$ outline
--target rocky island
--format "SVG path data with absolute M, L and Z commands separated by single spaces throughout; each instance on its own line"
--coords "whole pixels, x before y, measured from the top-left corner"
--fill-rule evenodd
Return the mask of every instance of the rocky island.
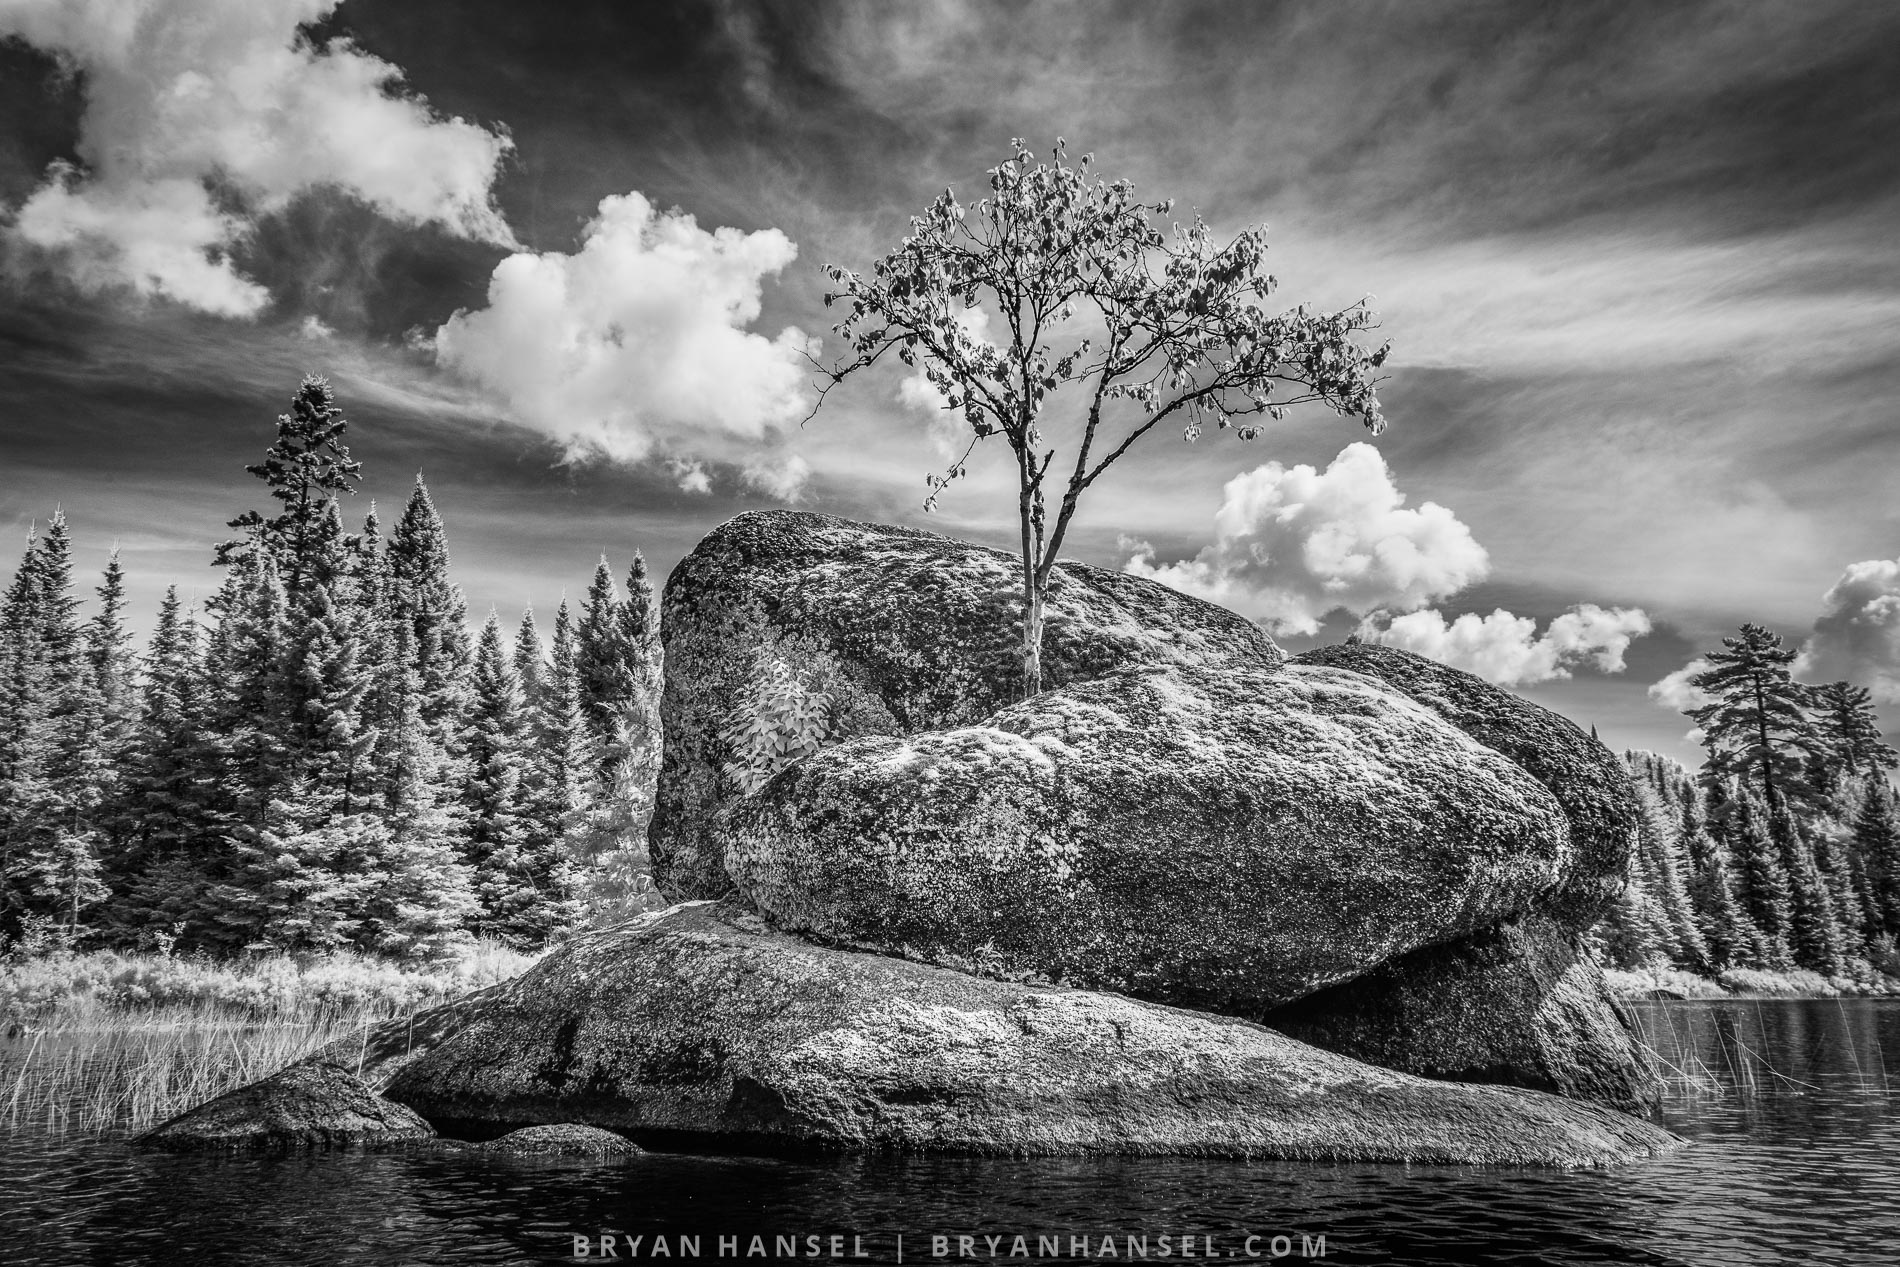
M 378 1140 L 366 1093 L 390 1103 L 388 1143 L 433 1131 L 473 1139 L 563 1122 L 606 1128 L 653 1147 L 714 1150 L 874 1149 L 999 1154 L 1147 1154 L 1585 1166 L 1651 1156 L 1681 1142 L 1638 1116 L 1654 1102 L 1656 1079 L 1580 938 L 1620 887 L 1637 820 L 1624 765 L 1568 721 L 1469 675 L 1392 648 L 1347 644 L 1291 658 L 1239 615 L 1139 578 L 1063 562 L 1049 587 L 1043 693 L 1016 700 L 1015 558 L 925 532 L 776 510 L 739 516 L 711 533 L 673 572 L 664 595 L 664 755 L 649 849 L 669 910 L 575 937 L 520 977 L 322 1052 L 274 1078 L 334 1090 L 351 1129 L 328 1137 L 301 1107 L 293 1140 Z M 156 1127 L 143 1142 L 174 1147 L 274 1142 L 243 1105 L 276 1103 L 271 1078 Z

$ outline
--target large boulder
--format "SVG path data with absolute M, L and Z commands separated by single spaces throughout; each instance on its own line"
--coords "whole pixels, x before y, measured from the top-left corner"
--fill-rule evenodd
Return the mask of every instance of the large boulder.
M 1569 720 L 1476 677 L 1403 650 L 1367 644 L 1347 644 L 1306 651 L 1291 663 L 1352 671 L 1391 685 L 1539 779 L 1564 809 L 1576 858 L 1560 885 L 1538 896 L 1521 915 L 1472 939 L 1426 948 L 1267 1015 L 1267 1022 L 1321 1046 L 1409 1072 L 1470 1081 L 1491 1081 L 1548 1090 L 1634 1110 L 1653 1106 L 1661 1087 L 1647 1050 L 1633 1039 L 1626 1016 L 1583 946 L 1583 936 L 1624 883 L 1637 825 L 1635 796 L 1624 764 Z
M 1401 649 L 1360 642 L 1317 648 L 1295 657 L 1292 663 L 1348 671 L 1377 679 L 1410 697 L 1477 741 L 1513 761 L 1550 789 L 1569 821 L 1577 858 L 1561 884 L 1541 898 L 1538 907 L 1574 927 L 1588 928 L 1623 889 L 1637 831 L 1637 808 L 1628 769 L 1605 746 L 1564 717 L 1475 676 Z
M 780 927 L 832 942 L 1004 978 L 1048 981 L 1246 1016 L 1364 973 L 1410 950 L 1459 939 L 1509 917 L 1564 881 L 1572 864 L 1568 827 L 1556 799 L 1531 775 L 1397 692 L 1363 676 L 1322 668 L 1249 669 L 1142 667 L 1046 692 L 998 711 L 978 726 L 849 741 L 799 761 L 723 814 L 724 862 L 741 895 Z
M 664 591 L 661 622 L 666 668 L 662 707 L 663 757 L 649 839 L 656 882 L 673 899 L 719 896 L 730 890 L 713 816 L 740 789 L 731 772 L 739 756 L 727 732 L 742 698 L 773 671 L 788 668 L 825 703 L 824 742 L 865 735 L 897 736 L 974 724 L 1015 700 L 1020 673 L 1021 576 L 1017 556 L 922 531 L 786 510 L 743 514 L 714 530 L 672 571 Z M 1054 687 L 1096 678 L 1130 665 L 1161 664 L 1273 668 L 1285 658 L 1265 632 L 1233 612 L 1147 580 L 1065 561 L 1054 568 L 1048 583 L 1042 661 L 1045 684 Z
M 520 977 L 427 1017 L 419 1044 L 405 1021 L 390 1022 L 353 1048 L 370 1080 L 444 1129 L 478 1133 L 551 1121 L 599 1125 L 647 1142 L 733 1151 L 896 1150 L 1008 1155 L 1117 1153 L 1376 1161 L 1595 1166 L 1654 1155 L 1680 1144 L 1668 1131 L 1599 1107 L 1519 1089 L 1435 1082 L 1364 1065 L 1246 1022 L 1086 991 L 999 982 L 893 958 L 814 946 L 776 931 L 730 904 L 692 903 L 576 939 Z
M 412 1110 L 382 1098 L 350 1069 L 326 1059 L 296 1064 L 266 1078 L 214 1098 L 147 1131 L 131 1141 L 139 1147 L 176 1151 L 402 1144 L 434 1138 L 435 1130 Z
M 1529 1087 L 1638 1112 L 1652 1108 L 1661 1088 L 1648 1051 L 1635 1039 L 1626 1013 L 1610 993 L 1596 962 L 1583 951 L 1575 934 L 1544 915 L 1529 913 L 1473 937 L 1414 952 L 1351 981 L 1321 991 L 1264 1015 L 1265 1022 L 1303 1041 L 1393 1069 L 1441 1078 Z

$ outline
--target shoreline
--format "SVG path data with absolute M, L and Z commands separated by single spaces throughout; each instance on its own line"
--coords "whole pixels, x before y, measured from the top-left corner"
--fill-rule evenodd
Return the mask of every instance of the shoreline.
M 1697 1001 L 1779 1001 L 1861 998 L 1900 998 L 1900 978 L 1882 975 L 1876 981 L 1845 977 L 1829 978 L 1804 969 L 1783 970 L 1730 969 L 1712 978 L 1672 968 L 1633 971 L 1603 968 L 1611 994 L 1620 1002 Z

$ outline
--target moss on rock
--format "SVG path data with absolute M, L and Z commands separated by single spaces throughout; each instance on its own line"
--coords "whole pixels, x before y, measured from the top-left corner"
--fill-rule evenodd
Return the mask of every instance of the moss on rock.
M 806 759 L 728 809 L 724 822 L 725 863 L 742 896 L 782 927 L 830 941 L 1008 979 L 1041 979 L 1215 1011 L 1250 1014 L 1358 975 L 1400 954 L 1489 927 L 1560 883 L 1571 865 L 1567 825 L 1556 800 L 1530 775 L 1393 690 L 1364 677 L 1328 669 L 1239 670 L 1180 666 L 1132 669 L 1037 695 L 969 728 L 852 741 Z
M 762 628 L 800 638 L 814 660 L 822 659 L 840 720 L 838 736 L 902 735 L 975 723 L 1014 700 L 1019 674 L 1021 580 L 1016 556 L 926 532 L 788 510 L 743 514 L 714 530 L 672 571 L 662 598 L 662 632 L 667 670 L 662 704 L 663 756 L 650 839 L 656 882 L 674 899 L 721 896 L 730 889 L 712 817 L 738 791 L 724 772 L 735 756 L 721 734 L 757 672 Z M 1284 658 L 1267 634 L 1233 612 L 1147 580 L 1065 561 L 1051 573 L 1042 664 L 1049 687 L 1085 681 L 1131 665 L 1161 663 L 1275 668 Z
M 483 994 L 420 1055 L 407 1045 L 401 1021 L 374 1032 L 364 1052 L 366 1076 L 439 1125 L 481 1129 L 552 1122 L 586 1123 L 666 1144 L 734 1151 L 889 1150 L 998 1154 L 1180 1154 L 1233 1157 L 1591 1166 L 1656 1155 L 1681 1142 L 1650 1124 L 1601 1108 L 1525 1090 L 1435 1082 L 1367 1066 L 1247 1022 L 1085 991 L 1004 983 L 888 957 L 817 947 L 775 931 L 729 904 L 693 903 L 572 941 L 517 980 Z
M 1268 1022 L 1317 1044 L 1366 1060 L 1430 1076 L 1535 1087 L 1634 1110 L 1654 1104 L 1660 1085 L 1647 1051 L 1633 1039 L 1627 1019 L 1582 945 L 1582 937 L 1621 888 L 1637 830 L 1636 804 L 1627 768 L 1613 754 L 1567 719 L 1472 675 L 1396 648 L 1352 644 L 1315 649 L 1294 658 L 1292 665 L 1325 666 L 1367 675 L 1404 692 L 1476 740 L 1517 763 L 1551 790 L 1569 822 L 1576 860 L 1561 884 L 1529 905 L 1521 916 L 1472 939 L 1422 950 L 1266 1016 Z
M 322 1059 L 295 1064 L 264 1079 L 216 1097 L 141 1134 L 132 1141 L 136 1146 L 173 1151 L 397 1144 L 432 1139 L 436 1131 L 412 1110 L 383 1098 L 349 1069 Z

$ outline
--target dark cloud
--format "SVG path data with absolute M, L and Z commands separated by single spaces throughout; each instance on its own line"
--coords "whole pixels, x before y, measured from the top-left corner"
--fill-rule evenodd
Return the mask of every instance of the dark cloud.
M 435 110 L 512 136 L 494 196 L 524 248 L 571 253 L 603 197 L 636 191 L 712 227 L 783 231 L 800 254 L 766 292 L 756 331 L 825 330 L 820 264 L 869 265 L 943 185 L 972 196 L 1013 135 L 1097 153 L 1103 171 L 1202 212 L 1221 233 L 1266 220 L 1285 300 L 1341 304 L 1373 291 L 1396 344 L 1381 450 L 1408 502 L 1449 506 L 1493 556 L 1493 578 L 1440 605 L 1447 618 L 1502 607 L 1544 622 L 1578 602 L 1645 605 L 1659 630 L 1632 643 L 1624 676 L 1584 674 L 1531 691 L 1626 743 L 1681 751 L 1682 720 L 1656 708 L 1643 689 L 1744 617 L 1803 628 L 1847 562 L 1894 555 L 1900 293 L 1891 228 L 1900 200 L 1900 8 L 1860 3 L 1109 3 L 601 0 L 537 7 L 497 1 L 347 0 L 311 37 L 344 36 L 394 65 Z M 141 603 L 167 578 L 208 584 L 208 544 L 254 493 L 243 475 L 303 371 L 332 372 L 386 518 L 423 469 L 449 522 L 460 574 L 478 607 L 551 609 L 560 587 L 577 593 L 602 549 L 621 562 L 637 545 L 662 571 L 720 518 L 770 500 L 743 487 L 744 454 L 707 453 L 710 494 L 685 493 L 663 466 L 563 465 L 561 449 L 406 347 L 405 338 L 482 305 L 501 249 L 391 220 L 332 188 L 259 218 L 234 259 L 272 298 L 253 322 L 234 322 L 69 290 L 45 260 L 9 253 L 0 301 L 0 522 L 20 528 L 64 501 L 85 551 L 126 540 Z M 897 403 L 895 376 L 856 382 L 810 424 L 779 437 L 814 465 L 805 505 L 1011 544 L 998 455 L 987 453 L 934 517 L 922 513 L 923 474 L 941 466 L 923 422 Z M 1166 561 L 1204 548 L 1225 482 L 1270 460 L 1324 466 L 1363 433 L 1334 417 L 1307 416 L 1277 426 L 1258 444 L 1156 440 L 1096 488 L 1070 543 L 1076 556 L 1117 566 L 1124 533 L 1147 538 Z M 0 207 L 17 208 L 55 159 L 73 159 L 85 87 L 41 53 L 0 40 Z

